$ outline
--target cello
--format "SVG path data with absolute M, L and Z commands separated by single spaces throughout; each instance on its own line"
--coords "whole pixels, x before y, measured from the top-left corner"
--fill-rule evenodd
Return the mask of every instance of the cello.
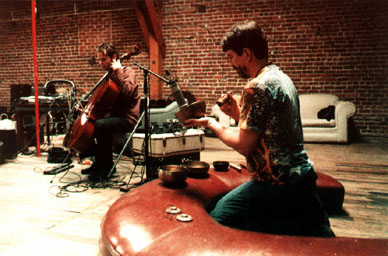
M 119 90 L 116 84 L 109 78 L 112 71 L 109 70 L 82 100 L 88 99 L 87 103 L 68 130 L 64 139 L 63 144 L 65 147 L 70 148 L 79 153 L 85 152 L 90 146 L 93 140 L 94 125 L 97 120 L 103 118 L 109 113 L 111 105 L 114 103 L 119 94 Z M 133 56 L 140 54 L 141 52 L 139 45 L 135 45 L 134 51 L 125 54 L 119 58 L 120 61 L 129 59 Z

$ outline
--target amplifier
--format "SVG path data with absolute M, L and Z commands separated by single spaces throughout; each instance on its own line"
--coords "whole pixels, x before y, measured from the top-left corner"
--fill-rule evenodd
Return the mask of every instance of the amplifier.
M 4 142 L 3 143 L 3 154 L 6 159 L 11 159 L 16 158 L 17 154 L 17 149 L 16 134 L 16 130 L 0 130 L 0 141 Z
M 11 103 L 13 103 L 21 97 L 31 96 L 31 89 L 32 85 L 24 84 L 13 84 L 15 85 L 11 85 Z
M 0 164 L 4 163 L 5 156 L 4 155 L 5 147 L 4 149 L 4 144 L 1 140 L 0 143 Z

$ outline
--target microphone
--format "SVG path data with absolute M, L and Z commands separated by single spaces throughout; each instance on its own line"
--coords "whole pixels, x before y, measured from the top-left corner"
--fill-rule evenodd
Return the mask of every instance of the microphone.
M 188 106 L 188 102 L 184 96 L 183 93 L 180 88 L 176 82 L 177 81 L 172 80 L 172 81 L 167 84 L 169 85 L 173 95 L 178 104 L 180 108 Z

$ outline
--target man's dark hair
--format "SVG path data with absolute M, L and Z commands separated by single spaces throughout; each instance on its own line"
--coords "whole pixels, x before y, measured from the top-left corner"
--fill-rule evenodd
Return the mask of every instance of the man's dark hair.
M 257 59 L 261 59 L 268 58 L 268 44 L 265 36 L 261 29 L 255 21 L 246 21 L 243 23 L 234 25 L 226 34 L 222 39 L 221 43 L 223 51 L 231 50 L 236 52 L 240 57 L 245 47 L 253 51 L 254 54 Z
M 118 49 L 117 51 L 116 47 L 108 43 L 102 43 L 97 47 L 97 51 L 100 52 L 101 52 L 105 55 L 111 57 L 109 58 L 113 58 L 113 55 L 116 54 L 116 57 L 119 58 Z

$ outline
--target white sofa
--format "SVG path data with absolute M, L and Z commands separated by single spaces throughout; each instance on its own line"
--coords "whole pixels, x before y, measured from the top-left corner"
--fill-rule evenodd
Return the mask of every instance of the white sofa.
M 305 143 L 306 142 L 325 142 L 348 143 L 348 119 L 356 112 L 356 108 L 354 103 L 347 101 L 341 101 L 337 96 L 329 94 L 303 94 L 299 95 L 300 103 L 300 109 Z M 334 119 L 329 120 L 318 118 L 318 112 L 323 109 L 324 109 L 330 106 L 335 106 L 334 115 Z
M 348 119 L 355 113 L 356 109 L 355 105 L 352 102 L 339 100 L 337 96 L 329 94 L 304 94 L 299 95 L 300 103 L 300 109 L 305 143 L 306 142 L 323 142 L 348 143 Z M 233 119 L 223 113 L 215 103 L 212 109 L 212 113 L 224 127 L 231 127 L 235 126 Z M 334 106 L 333 119 L 330 120 L 318 118 L 318 112 L 323 109 L 324 109 L 330 106 Z

